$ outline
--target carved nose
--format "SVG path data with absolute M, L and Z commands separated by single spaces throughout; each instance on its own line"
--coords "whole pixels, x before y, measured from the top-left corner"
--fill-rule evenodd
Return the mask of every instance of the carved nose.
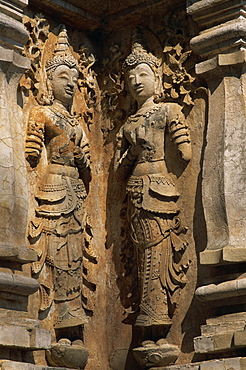
M 75 82 L 71 80 L 69 81 L 68 82 L 67 86 L 72 89 L 74 89 L 75 85 Z
M 138 85 L 140 85 L 139 76 L 135 76 L 135 83 L 136 87 Z

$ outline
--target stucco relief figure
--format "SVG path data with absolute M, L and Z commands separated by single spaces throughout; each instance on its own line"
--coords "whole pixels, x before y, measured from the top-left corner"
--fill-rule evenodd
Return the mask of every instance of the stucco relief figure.
M 132 240 L 135 246 L 136 259 L 138 266 L 138 274 L 140 294 L 139 312 L 135 325 L 145 327 L 160 325 L 167 327 L 171 325 L 175 296 L 186 283 L 186 267 L 182 260 L 182 256 L 188 244 L 186 240 L 179 216 L 180 212 L 177 203 L 179 195 L 172 177 L 168 172 L 165 159 L 165 133 L 167 128 L 171 138 L 184 161 L 189 161 L 191 157 L 191 145 L 189 132 L 180 106 L 175 103 L 156 102 L 156 98 L 161 91 L 161 61 L 148 51 L 139 43 L 134 43 L 132 49 L 132 53 L 126 58 L 123 67 L 130 93 L 137 103 L 136 113 L 130 116 L 120 130 L 116 158 L 116 171 L 121 176 L 128 179 L 126 189 L 128 201 L 127 210 L 127 216 Z
M 42 170 L 42 174 L 36 195 L 38 205 L 35 211 L 35 216 L 31 221 L 29 227 L 29 234 L 30 246 L 38 252 L 38 261 L 32 264 L 33 272 L 40 282 L 40 311 L 44 312 L 52 307 L 53 317 L 53 327 L 57 330 L 81 325 L 87 322 L 86 315 L 81 303 L 83 257 L 85 238 L 85 231 L 88 227 L 85 203 L 87 193 L 82 177 L 90 172 L 89 145 L 84 132 L 75 116 L 71 114 L 71 107 L 77 86 L 78 74 L 78 65 L 70 51 L 65 29 L 59 34 L 52 58 L 47 61 L 45 67 L 47 78 L 47 96 L 43 95 L 43 105 L 35 106 L 30 113 L 28 125 L 26 147 L 26 156 L 31 166 L 35 168 L 38 163 L 42 152 L 47 158 L 47 165 Z

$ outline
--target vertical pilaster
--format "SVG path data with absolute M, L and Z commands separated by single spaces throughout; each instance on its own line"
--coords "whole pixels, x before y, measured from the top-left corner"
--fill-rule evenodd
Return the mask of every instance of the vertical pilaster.
M 20 247 L 26 247 L 25 234 L 26 230 L 28 203 L 25 160 L 24 155 L 24 143 L 21 94 L 18 91 L 18 84 L 21 77 L 25 70 L 29 68 L 30 64 L 29 60 L 21 55 L 23 47 L 27 40 L 27 33 L 21 22 L 23 9 L 27 4 L 27 0 L 14 0 L 7 2 L 1 2 L 0 7 L 0 135 L 1 139 L 0 144 L 0 196 L 1 200 L 0 205 L 0 256 L 6 257 L 6 249 L 11 256 L 18 251 L 21 251 Z
M 207 227 L 208 241 L 206 251 L 201 254 L 201 263 L 218 263 L 220 259 L 233 262 L 237 260 L 239 253 L 246 261 L 246 191 L 245 182 L 246 178 L 245 123 L 246 114 L 245 103 L 245 59 L 246 33 L 245 5 L 239 0 L 228 1 L 210 0 L 201 0 L 199 1 L 188 1 L 188 11 L 199 24 L 202 30 L 200 34 L 191 40 L 191 45 L 194 51 L 206 60 L 196 66 L 197 73 L 203 75 L 207 81 L 209 90 L 209 110 L 207 144 L 205 150 L 203 178 L 203 202 Z
M 28 4 L 28 0 L 0 1 L 0 333 L 1 359 L 22 361 L 21 352 L 27 351 L 50 348 L 51 336 L 49 331 L 39 328 L 39 321 L 28 318 L 28 297 L 39 289 L 39 283 L 22 270 L 23 264 L 36 260 L 36 253 L 26 246 L 26 233 L 28 204 L 27 181 L 26 167 L 24 153 L 25 127 L 23 127 L 22 100 L 18 87 L 21 76 L 30 66 L 30 61 L 22 55 L 23 45 L 27 42 L 28 36 L 22 24 L 23 8 Z M 8 368 L 20 368 L 19 362 Z M 0 367 L 5 368 L 1 360 Z
M 202 75 L 206 79 L 209 93 L 208 120 L 206 143 L 204 154 L 202 189 L 203 204 L 207 231 L 207 247 L 200 255 L 200 263 L 204 265 L 216 266 L 216 269 L 210 268 L 211 273 L 205 284 L 196 290 L 196 297 L 208 303 L 210 315 L 218 317 L 207 319 L 206 324 L 201 327 L 201 337 L 195 338 L 195 352 L 200 353 L 212 354 L 217 353 L 217 358 L 228 357 L 234 351 L 233 356 L 243 354 L 242 350 L 245 346 L 246 331 L 244 330 L 246 319 L 245 313 L 246 293 L 245 287 L 246 237 L 246 125 L 246 94 L 245 89 L 246 73 L 246 55 L 245 51 L 246 41 L 246 33 L 245 2 L 237 0 L 228 1 L 218 0 L 187 1 L 187 11 L 198 23 L 201 28 L 200 34 L 191 40 L 191 45 L 194 51 L 202 57 L 204 61 L 196 65 L 196 73 Z

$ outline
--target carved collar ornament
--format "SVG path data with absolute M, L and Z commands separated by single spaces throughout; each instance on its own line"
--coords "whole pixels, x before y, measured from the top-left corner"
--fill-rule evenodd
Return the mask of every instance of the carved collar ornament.
M 66 65 L 70 68 L 76 68 L 79 72 L 79 68 L 76 60 L 73 56 L 70 49 L 69 44 L 66 27 L 62 26 L 62 29 L 59 34 L 57 38 L 57 43 L 56 43 L 52 58 L 49 59 L 46 63 L 46 64 L 45 68 L 47 72 L 52 73 L 58 66 L 62 65 Z
M 71 115 L 58 100 L 51 106 L 49 106 L 50 111 L 52 111 L 55 115 L 63 120 L 67 123 L 72 126 L 77 126 L 79 125 L 78 116 Z

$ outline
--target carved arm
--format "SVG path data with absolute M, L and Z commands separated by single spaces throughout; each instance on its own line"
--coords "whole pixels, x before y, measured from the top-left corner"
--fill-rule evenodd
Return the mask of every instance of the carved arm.
M 44 134 L 45 118 L 40 108 L 41 107 L 34 107 L 31 111 L 29 116 L 27 132 L 25 152 L 26 158 L 32 167 L 36 167 L 40 158 L 41 153 L 44 139 Z
M 117 136 L 116 148 L 115 152 L 114 163 L 114 169 L 118 176 L 122 178 L 126 178 L 131 172 L 133 166 L 138 155 L 137 153 L 131 151 L 133 150 L 131 145 L 130 144 L 126 139 L 123 133 L 123 127 L 122 127 L 119 132 Z
M 181 111 L 181 107 L 177 104 L 173 104 L 173 106 L 170 111 L 168 123 L 171 139 L 176 145 L 182 157 L 185 161 L 190 161 L 192 156 L 191 145 L 190 135 L 188 127 L 185 122 L 185 118 L 182 112 Z
M 79 170 L 90 169 L 90 153 L 89 142 L 83 130 L 81 139 L 80 144 L 79 146 L 75 146 L 74 151 L 74 155 L 75 163 L 77 167 Z

